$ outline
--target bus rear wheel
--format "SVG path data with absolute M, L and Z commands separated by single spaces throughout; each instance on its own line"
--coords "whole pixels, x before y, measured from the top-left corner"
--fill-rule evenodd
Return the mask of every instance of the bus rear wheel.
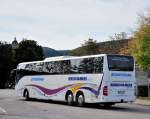
M 68 105 L 73 105 L 73 101 L 74 103 L 73 99 L 73 95 L 74 94 L 71 93 L 67 94 L 66 99 Z
M 85 100 L 83 93 L 79 92 L 78 94 L 77 92 L 76 101 L 77 106 L 81 106 L 80 107 L 84 106 Z

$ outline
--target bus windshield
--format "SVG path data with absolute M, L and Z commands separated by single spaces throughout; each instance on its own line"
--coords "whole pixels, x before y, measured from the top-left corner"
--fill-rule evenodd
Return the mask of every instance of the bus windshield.
M 107 57 L 108 61 L 108 67 L 110 71 L 133 71 L 134 69 L 134 60 L 132 56 L 126 56 L 112 55 L 108 55 L 108 59 Z

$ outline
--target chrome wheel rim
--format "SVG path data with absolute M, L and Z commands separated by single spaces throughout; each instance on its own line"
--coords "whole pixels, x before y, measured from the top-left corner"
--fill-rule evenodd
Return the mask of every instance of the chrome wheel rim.
M 68 96 L 67 100 L 69 104 L 71 104 L 73 99 L 71 94 L 69 95 Z
M 84 99 L 82 95 L 81 94 L 78 98 L 78 104 L 81 105 L 84 103 Z

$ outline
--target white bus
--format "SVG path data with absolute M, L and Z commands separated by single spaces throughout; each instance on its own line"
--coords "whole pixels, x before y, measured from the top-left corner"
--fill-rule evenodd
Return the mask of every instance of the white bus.
M 42 61 L 30 62 L 20 63 L 17 68 L 16 84 L 15 89 L 17 95 L 25 97 L 27 100 L 31 98 L 62 101 L 66 101 L 68 105 L 72 105 L 75 102 L 78 106 L 82 106 L 85 103 L 100 103 L 105 105 L 110 106 L 116 103 L 133 102 L 135 99 L 135 75 L 134 60 L 132 56 L 99 54 L 101 55 L 95 55 L 76 57 L 56 57 L 48 58 Z

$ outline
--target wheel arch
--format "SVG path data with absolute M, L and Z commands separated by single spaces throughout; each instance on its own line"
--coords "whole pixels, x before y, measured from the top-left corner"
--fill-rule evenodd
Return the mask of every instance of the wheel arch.
M 82 94 L 84 97 L 85 99 L 85 95 L 83 91 L 82 90 L 78 90 L 75 95 L 75 100 L 77 100 L 77 96 L 80 94 Z
M 72 94 L 74 98 L 73 92 L 71 90 L 67 90 L 65 94 L 65 100 L 67 100 L 67 96 L 70 94 Z

